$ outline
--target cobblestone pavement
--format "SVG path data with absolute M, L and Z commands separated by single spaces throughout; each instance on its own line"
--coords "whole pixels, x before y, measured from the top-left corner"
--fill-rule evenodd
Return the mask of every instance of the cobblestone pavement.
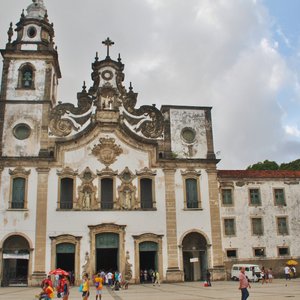
M 170 300 L 191 300 L 195 299 L 206 300 L 222 299 L 227 300 L 240 300 L 240 293 L 237 282 L 223 281 L 225 282 L 213 282 L 211 287 L 204 287 L 202 282 L 179 283 L 169 284 L 162 284 L 159 286 L 154 286 L 150 284 L 130 285 L 128 290 L 113 291 L 109 288 L 105 287 L 103 290 L 102 300 L 159 300 L 163 299 Z M 295 279 L 287 282 L 283 279 L 279 279 L 270 284 L 254 283 L 249 291 L 250 295 L 249 300 L 278 300 L 291 299 L 300 300 L 300 279 Z M 0 300 L 36 300 L 35 295 L 39 293 L 40 288 L 24 287 L 10 287 L 6 288 L 0 288 Z M 72 287 L 69 300 L 77 300 L 81 299 L 81 294 L 76 287 Z M 90 300 L 95 300 L 95 288 L 93 286 L 91 290 Z

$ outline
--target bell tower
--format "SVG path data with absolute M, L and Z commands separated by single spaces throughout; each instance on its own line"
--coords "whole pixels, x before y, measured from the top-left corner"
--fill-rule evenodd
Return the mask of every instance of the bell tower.
M 0 97 L 0 155 L 7 157 L 49 157 L 50 153 L 48 141 L 48 120 L 49 110 L 57 103 L 57 90 L 58 80 L 61 76 L 57 52 L 53 42 L 54 34 L 53 24 L 49 23 L 47 11 L 42 0 L 33 0 L 26 10 L 22 12 L 21 17 L 15 28 L 16 36 L 14 40 L 14 30 L 11 22 L 8 32 L 8 41 L 5 48 L 0 50 L 3 58 L 3 68 Z

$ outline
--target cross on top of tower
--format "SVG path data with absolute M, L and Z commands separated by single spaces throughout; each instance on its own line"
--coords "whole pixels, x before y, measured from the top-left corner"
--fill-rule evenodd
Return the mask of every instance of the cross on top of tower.
M 109 36 L 106 40 L 102 41 L 102 45 L 103 43 L 107 48 L 107 58 L 109 58 L 109 47 L 115 44 L 114 43 L 114 42 L 110 40 Z

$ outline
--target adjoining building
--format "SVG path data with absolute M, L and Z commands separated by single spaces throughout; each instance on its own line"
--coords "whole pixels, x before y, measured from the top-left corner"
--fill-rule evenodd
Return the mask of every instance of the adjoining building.
M 218 171 L 213 142 L 211 107 L 200 106 L 195 107 L 164 105 L 159 109 L 153 105 L 138 106 L 138 98 L 131 85 L 127 88 L 123 85 L 124 67 L 120 56 L 115 60 L 110 57 L 109 50 L 113 43 L 108 37 L 104 42 L 106 55 L 102 60 L 96 55 L 91 72 L 93 84 L 88 88 L 84 83 L 81 91 L 77 93 L 77 105 L 57 100 L 57 87 L 61 74 L 57 52 L 54 42 L 54 30 L 42 0 L 34 0 L 16 25 L 17 35 L 14 39 L 12 23 L 9 28 L 7 46 L 1 50 L 3 61 L 0 102 L 0 282 L 2 286 L 17 284 L 37 285 L 49 271 L 58 267 L 74 273 L 76 283 L 80 280 L 82 273 L 87 272 L 91 275 L 100 270 L 119 270 L 128 281 L 139 283 L 142 270 L 158 270 L 163 280 L 168 282 L 204 280 L 207 269 L 211 271 L 214 280 L 226 278 L 226 268 L 233 260 L 247 261 L 262 258 L 274 260 L 277 255 L 299 257 L 299 239 L 296 234 L 299 223 L 299 173 L 270 173 L 269 177 L 240 171 Z M 286 206 L 277 204 L 281 201 L 283 191 Z M 254 200 L 247 201 L 248 191 Z M 261 193 L 259 206 L 256 192 Z

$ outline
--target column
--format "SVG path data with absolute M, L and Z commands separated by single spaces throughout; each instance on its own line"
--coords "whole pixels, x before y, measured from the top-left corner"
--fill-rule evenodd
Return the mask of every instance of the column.
M 175 187 L 175 169 L 164 169 L 165 179 L 165 192 L 166 214 L 166 221 L 167 231 L 166 235 L 167 239 L 168 267 L 166 274 L 166 281 L 170 282 L 183 281 L 183 274 L 181 270 L 180 272 L 178 261 L 178 255 L 177 232 L 176 210 Z
M 208 175 L 209 193 L 210 212 L 211 222 L 212 244 L 212 256 L 213 280 L 225 280 L 225 271 L 223 259 L 222 242 L 221 227 L 220 212 L 218 196 L 217 169 L 211 169 L 207 171 Z
M 34 262 L 34 271 L 32 277 L 32 285 L 36 285 L 40 284 L 41 280 L 46 276 L 45 269 L 46 246 L 47 232 L 47 206 L 48 188 L 48 184 L 49 168 L 37 168 L 38 177 L 37 184 L 37 197 L 36 210 L 35 245 L 35 249 L 34 253 L 35 257 Z

